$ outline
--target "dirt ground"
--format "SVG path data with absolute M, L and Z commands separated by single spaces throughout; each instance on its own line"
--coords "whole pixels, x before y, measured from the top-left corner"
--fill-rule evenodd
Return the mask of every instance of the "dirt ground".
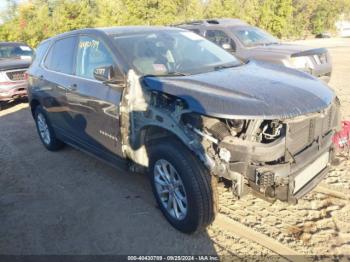
M 146 177 L 113 168 L 96 159 L 69 147 L 59 152 L 54 153 L 46 151 L 39 141 L 27 103 L 11 105 L 0 113 L 0 254 L 119 254 L 162 255 L 217 254 L 224 260 L 239 259 L 252 260 L 281 260 L 276 254 L 262 245 L 237 236 L 226 231 L 215 224 L 206 231 L 192 235 L 185 235 L 174 230 L 165 220 L 155 203 Z M 350 205 L 348 201 L 313 192 L 304 197 L 297 206 L 289 206 L 280 202 L 272 204 L 249 195 L 237 201 L 233 200 L 230 192 L 220 187 L 220 205 L 222 214 L 272 238 L 302 254 L 309 255 L 337 255 L 342 259 L 347 259 L 343 256 L 350 253 Z M 322 39 L 301 42 L 315 47 L 326 46 L 333 56 L 334 70 L 330 86 L 335 89 L 341 101 L 343 118 L 350 120 L 350 39 Z M 350 161 L 342 156 L 340 165 L 333 168 L 322 184 L 327 187 L 350 195 Z

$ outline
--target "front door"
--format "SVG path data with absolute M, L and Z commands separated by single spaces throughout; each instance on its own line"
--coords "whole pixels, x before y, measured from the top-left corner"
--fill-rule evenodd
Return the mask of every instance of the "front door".
M 76 139 L 89 147 L 96 153 L 103 151 L 121 156 L 120 128 L 119 123 L 119 105 L 122 93 L 122 88 L 112 87 L 102 82 L 95 79 L 93 73 L 96 68 L 107 66 L 116 66 L 116 62 L 108 46 L 100 39 L 96 37 L 87 35 L 79 36 L 77 47 L 75 69 L 76 80 L 72 88 L 68 89 L 66 94 L 69 113 L 73 119 L 71 129 Z

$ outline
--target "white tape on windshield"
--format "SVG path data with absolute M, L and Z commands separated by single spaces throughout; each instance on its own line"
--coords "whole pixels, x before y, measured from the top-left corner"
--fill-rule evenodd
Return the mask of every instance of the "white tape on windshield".
M 182 35 L 192 40 L 198 40 L 196 41 L 200 40 L 203 40 L 203 38 L 195 33 L 191 32 L 181 32 Z

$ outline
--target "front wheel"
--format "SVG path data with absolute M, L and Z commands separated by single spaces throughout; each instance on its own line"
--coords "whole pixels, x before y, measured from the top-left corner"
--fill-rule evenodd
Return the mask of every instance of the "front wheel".
M 149 147 L 150 166 L 149 173 L 152 189 L 158 204 L 165 218 L 177 229 L 185 233 L 192 233 L 204 228 L 214 220 L 217 207 L 216 180 L 196 157 L 181 143 L 174 139 L 166 140 L 158 140 Z

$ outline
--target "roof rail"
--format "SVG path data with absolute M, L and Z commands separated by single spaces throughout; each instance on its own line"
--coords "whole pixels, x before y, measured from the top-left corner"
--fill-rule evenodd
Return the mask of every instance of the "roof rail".
M 181 23 L 169 25 L 172 26 L 176 26 L 195 25 L 208 24 L 215 25 L 219 24 L 228 25 L 247 25 L 247 23 L 239 19 L 233 18 L 211 18 L 213 19 L 194 20 L 186 21 Z
M 205 23 L 205 20 L 189 20 L 191 21 L 186 21 L 181 23 L 173 24 L 169 25 L 171 26 L 175 26 L 186 25 L 196 25 Z
M 220 24 L 220 22 L 216 19 L 209 19 L 205 21 L 208 23 L 211 24 Z

